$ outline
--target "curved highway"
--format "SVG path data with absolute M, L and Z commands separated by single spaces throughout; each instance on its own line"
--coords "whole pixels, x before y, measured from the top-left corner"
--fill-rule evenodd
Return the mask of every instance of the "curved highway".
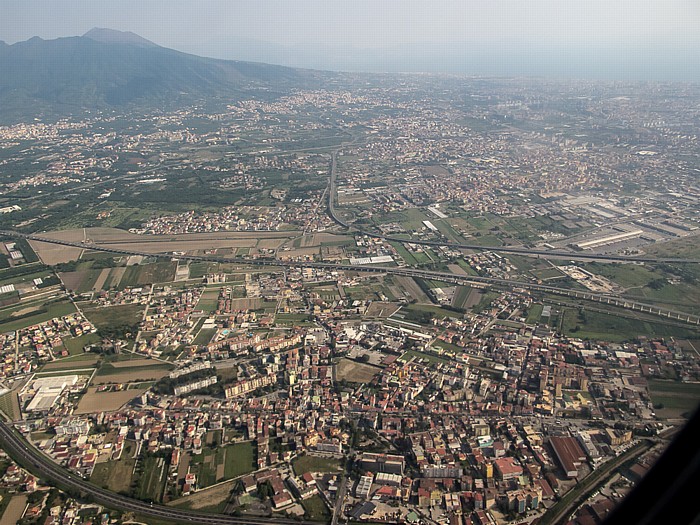
M 146 516 L 179 522 L 215 525 L 266 525 L 271 523 L 282 525 L 296 525 L 301 524 L 318 525 L 318 522 L 302 521 L 280 518 L 253 518 L 211 514 L 186 510 L 155 504 L 151 504 L 123 496 L 102 488 L 87 481 L 78 475 L 70 472 L 58 465 L 30 444 L 5 422 L 0 421 L 0 442 L 4 451 L 13 459 L 44 479 L 63 487 L 75 490 L 112 509 L 138 513 Z

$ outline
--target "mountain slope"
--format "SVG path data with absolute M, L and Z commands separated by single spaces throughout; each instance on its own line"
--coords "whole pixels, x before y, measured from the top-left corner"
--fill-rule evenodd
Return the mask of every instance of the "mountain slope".
M 37 37 L 11 45 L 0 45 L 0 119 L 19 113 L 47 113 L 63 114 L 86 110 L 114 108 L 130 104 L 143 105 L 170 105 L 219 96 L 230 96 L 245 90 L 259 88 L 281 90 L 311 81 L 318 73 L 264 64 L 210 59 L 187 54 L 159 46 L 134 34 L 94 28 L 83 36 L 44 40 Z

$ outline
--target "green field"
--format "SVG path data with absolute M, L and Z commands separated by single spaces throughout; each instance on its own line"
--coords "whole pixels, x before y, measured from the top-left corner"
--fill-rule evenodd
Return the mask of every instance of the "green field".
M 85 346 L 93 344 L 101 341 L 101 337 L 95 333 L 89 333 L 75 338 L 65 339 L 63 342 L 70 355 L 82 354 Z
M 31 273 L 23 274 L 12 276 L 9 271 L 4 273 L 11 275 L 6 278 L 2 278 L 2 272 L 0 272 L 0 281 L 3 285 L 12 284 L 17 284 L 30 282 L 37 278 L 44 279 L 54 274 L 49 269 L 43 268 L 40 266 L 32 266 L 32 269 L 37 269 Z M 13 270 L 17 268 L 16 266 Z
M 459 266 L 469 275 L 475 276 L 479 274 L 463 259 L 457 259 L 456 263 Z
M 462 286 L 458 286 L 453 299 L 452 304 L 455 307 L 464 309 L 472 288 L 468 286 Z
M 162 501 L 162 497 L 165 485 L 167 469 L 163 458 L 153 457 L 149 457 L 144 460 L 143 471 L 139 478 L 137 493 L 137 497 L 142 500 L 158 502 Z
M 407 362 L 415 356 L 416 360 L 421 359 L 427 361 L 431 364 L 449 363 L 448 359 L 442 357 L 427 353 L 413 350 L 409 350 L 400 357 L 401 361 Z
M 193 472 L 197 474 L 200 487 L 207 487 L 219 482 L 252 472 L 256 467 L 254 463 L 255 448 L 253 442 L 245 442 L 214 449 L 204 448 L 201 454 L 192 456 L 190 464 Z M 217 473 L 219 464 L 224 466 L 222 477 Z
M 385 223 L 390 222 L 398 222 L 408 231 L 414 230 L 415 231 L 420 231 L 425 227 L 422 221 L 427 220 L 433 220 L 424 214 L 421 209 L 411 208 L 400 211 L 389 213 L 383 216 L 381 222 Z
M 451 242 L 459 243 L 463 243 L 464 239 L 459 235 L 449 223 L 449 219 L 431 219 L 431 221 L 436 228 Z
M 673 336 L 687 338 L 696 336 L 697 332 L 687 328 L 650 321 L 634 319 L 616 316 L 614 312 L 606 313 L 568 308 L 563 311 L 563 319 L 560 323 L 562 333 L 576 338 L 617 342 L 634 339 L 638 336 L 657 337 L 664 337 Z
M 148 284 L 173 281 L 177 267 L 177 262 L 163 262 L 141 265 L 128 266 L 119 284 L 120 289 Z
M 543 308 L 542 304 L 535 303 L 529 308 L 526 320 L 526 324 L 530 324 L 531 325 L 536 323 L 540 321 L 541 316 Z
M 307 472 L 333 473 L 337 471 L 340 466 L 340 461 L 332 458 L 304 455 L 296 458 L 291 462 L 295 473 L 299 476 Z
M 300 314 L 286 314 L 282 313 L 276 315 L 275 320 L 276 324 L 288 326 L 304 326 L 313 324 L 309 319 L 309 315 L 304 313 Z
M 47 305 L 38 307 L 37 313 L 29 315 L 20 319 L 13 320 L 11 317 L 0 320 L 0 331 L 7 332 L 17 330 L 48 321 L 52 319 L 75 313 L 75 308 L 72 303 L 65 301 L 58 301 Z
M 555 268 L 548 268 L 544 269 L 539 269 L 531 270 L 530 273 L 536 278 L 540 280 L 549 280 L 561 278 L 564 278 L 565 276 L 561 271 Z
M 159 361 L 154 361 L 152 365 L 143 366 L 121 367 L 115 367 L 109 363 L 103 363 L 95 375 L 99 376 L 121 374 L 131 372 L 136 373 L 148 370 L 172 370 L 173 365 Z
M 121 459 L 117 461 L 110 461 L 96 465 L 91 476 L 90 481 L 97 485 L 118 493 L 128 494 L 131 486 L 132 476 L 135 464 L 135 459 L 128 458 L 125 450 L 122 455 Z
M 46 370 L 51 371 L 64 369 L 92 368 L 96 366 L 96 363 L 99 358 L 98 354 L 92 353 L 85 353 L 81 352 L 74 355 L 54 361 L 48 363 L 41 368 L 42 371 Z
M 407 265 L 412 266 L 416 264 L 417 262 L 416 258 L 404 247 L 402 243 L 390 241 L 391 246 L 395 249 L 399 256 L 404 260 Z
M 128 305 L 120 305 L 89 309 L 83 309 L 84 314 L 93 324 L 98 330 L 102 328 L 108 329 L 126 325 L 132 326 L 140 323 L 143 317 L 144 305 L 138 305 L 130 304 Z
M 594 262 L 583 265 L 587 270 L 598 275 L 605 277 L 617 283 L 625 288 L 644 286 L 656 278 L 661 277 L 643 266 L 632 264 L 605 264 Z
M 13 420 L 19 419 L 20 415 L 17 410 L 18 408 L 17 395 L 14 391 L 10 391 L 1 396 L 0 397 L 0 411 L 1 411 Z
M 227 479 L 233 478 L 251 472 L 256 469 L 255 460 L 255 449 L 252 442 L 245 442 L 231 445 L 225 447 L 225 465 L 224 474 Z
M 193 342 L 194 345 L 205 345 L 209 343 L 214 335 L 215 335 L 217 331 L 216 327 L 211 329 L 203 329 L 199 331 Z
M 670 418 L 682 416 L 687 417 L 697 408 L 700 403 L 700 383 L 683 383 L 675 381 L 649 380 L 648 385 L 650 393 L 657 415 Z
M 305 517 L 311 521 L 326 522 L 328 521 L 331 515 L 329 510 L 325 503 L 317 493 L 311 497 L 302 501 L 302 505 L 305 511 Z
M 204 291 L 201 296 L 196 306 L 196 309 L 204 311 L 206 313 L 211 313 L 216 311 L 218 305 L 219 289 L 209 289 Z
M 220 264 L 211 262 L 192 262 L 189 266 L 191 279 L 201 278 L 208 274 L 213 273 L 218 273 L 220 270 Z
M 498 292 L 488 289 L 483 295 L 479 303 L 474 306 L 472 310 L 476 313 L 479 313 L 489 308 L 492 302 L 499 297 L 500 294 Z

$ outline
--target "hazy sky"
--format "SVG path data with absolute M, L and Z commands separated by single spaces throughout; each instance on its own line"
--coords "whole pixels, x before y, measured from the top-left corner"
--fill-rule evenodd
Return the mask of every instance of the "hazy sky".
M 132 31 L 161 45 L 188 52 L 224 58 L 275 61 L 299 66 L 362 69 L 362 64 L 376 64 L 365 69 L 397 69 L 392 61 L 409 59 L 420 48 L 433 69 L 441 69 L 440 62 L 452 63 L 456 52 L 468 54 L 470 48 L 516 50 L 515 54 L 533 51 L 570 49 L 592 62 L 605 55 L 605 49 L 624 49 L 632 55 L 635 49 L 693 50 L 700 48 L 700 0 L 694 0 L 357 0 L 99 0 L 0 0 L 0 39 L 10 43 L 36 36 L 47 39 L 82 34 L 94 26 Z

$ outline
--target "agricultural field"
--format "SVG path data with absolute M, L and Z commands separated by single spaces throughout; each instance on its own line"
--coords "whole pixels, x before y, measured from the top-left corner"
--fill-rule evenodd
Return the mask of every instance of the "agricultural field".
M 205 448 L 201 454 L 192 456 L 190 463 L 191 470 L 197 474 L 199 482 L 202 487 L 208 487 L 218 482 L 246 474 L 255 470 L 255 452 L 254 445 L 250 442 L 244 442 L 214 449 Z
M 147 501 L 160 502 L 162 498 L 166 480 L 167 468 L 164 458 L 160 457 L 147 457 L 143 462 L 142 466 L 143 470 L 140 474 L 136 494 L 137 498 Z
M 93 379 L 92 385 L 98 385 L 112 383 L 129 383 L 139 381 L 157 380 L 165 376 L 174 367 L 166 363 L 154 361 L 153 364 L 146 366 L 116 367 L 108 363 L 102 365 Z
M 472 288 L 468 286 L 457 286 L 457 288 L 452 301 L 452 305 L 456 308 L 464 309 L 468 307 L 469 300 L 472 290 Z
M 61 300 L 44 305 L 37 305 L 29 307 L 21 307 L 8 311 L 4 309 L 0 315 L 0 331 L 6 332 L 18 330 L 56 318 L 75 313 L 75 308 L 71 302 Z
M 689 417 L 692 413 L 700 404 L 700 384 L 696 383 L 684 383 L 676 381 L 649 380 L 648 385 L 652 401 L 654 405 L 657 416 L 665 418 Z
M 308 325 L 313 323 L 309 321 L 309 315 L 304 313 L 300 314 L 291 314 L 281 313 L 276 315 L 275 320 L 276 325 L 293 326 L 301 326 Z
M 195 345 L 207 345 L 211 340 L 217 332 L 217 328 L 208 328 L 206 329 L 201 329 L 195 338 L 192 344 Z
M 247 309 L 256 310 L 261 309 L 270 308 L 270 303 L 261 298 L 239 298 L 231 300 L 231 308 L 235 310 L 243 310 Z M 276 305 L 276 302 L 272 302 L 273 305 Z
M 119 284 L 119 288 L 123 288 L 142 286 L 148 284 L 174 281 L 177 268 L 177 262 L 171 261 L 169 262 L 160 262 L 142 265 L 138 265 L 128 266 Z
M 395 249 L 398 254 L 404 261 L 407 265 L 412 266 L 417 264 L 416 258 L 404 247 L 402 243 L 393 241 L 389 243 Z
M 17 393 L 13 390 L 0 396 L 0 410 L 11 419 L 14 420 L 19 419 L 21 415 L 19 403 Z
M 394 280 L 400 288 L 404 290 L 411 300 L 415 300 L 420 303 L 431 303 L 430 299 L 424 291 L 420 287 L 412 277 L 404 276 L 394 276 Z
M 71 369 L 77 369 L 94 367 L 97 363 L 99 359 L 99 355 L 94 353 L 77 353 L 75 355 L 48 363 L 41 368 L 42 371 L 64 370 Z
M 370 304 L 365 315 L 367 317 L 389 317 L 398 311 L 399 307 L 396 303 L 375 301 Z
M 99 269 L 93 270 L 84 270 L 59 273 L 59 275 L 67 290 L 78 294 L 92 291 L 93 289 L 97 289 L 96 284 L 97 280 L 101 275 L 103 271 Z
M 143 319 L 144 306 L 135 304 L 93 308 L 84 308 L 83 312 L 86 316 L 98 330 L 103 329 L 112 329 L 117 327 L 126 325 L 131 326 L 137 325 Z
M 80 258 L 83 252 L 83 248 L 65 246 L 31 240 L 30 244 L 44 264 L 51 265 L 59 264 L 74 261 Z M 55 238 L 59 238 L 53 233 L 50 237 Z M 81 239 L 66 239 L 81 241 Z
M 337 380 L 344 380 L 353 383 L 368 383 L 380 372 L 380 368 L 366 364 L 343 358 L 336 366 L 336 374 Z
M 217 307 L 218 303 L 219 291 L 219 287 L 214 289 L 208 289 L 203 292 L 196 306 L 196 309 L 204 311 L 206 313 L 211 313 L 215 311 Z

